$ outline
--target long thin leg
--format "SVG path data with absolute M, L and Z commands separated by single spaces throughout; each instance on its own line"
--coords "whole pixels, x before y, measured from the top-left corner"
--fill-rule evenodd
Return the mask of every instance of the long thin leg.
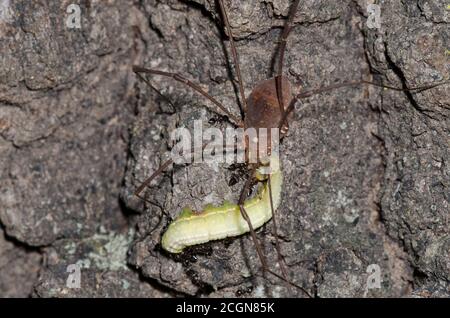
M 145 73 L 170 77 L 179 82 L 183 83 L 196 91 L 208 99 L 213 103 L 223 112 L 231 119 L 232 119 L 237 126 L 242 127 L 244 126 L 242 120 L 238 118 L 229 112 L 222 104 L 209 94 L 203 90 L 200 86 L 187 79 L 179 74 L 150 69 L 145 68 L 140 66 L 133 66 L 133 71 L 138 74 L 139 73 Z M 148 84 L 148 81 L 144 81 Z
M 174 163 L 172 159 L 168 159 L 161 165 L 158 168 L 155 172 L 153 172 L 151 176 L 144 180 L 139 187 L 135 190 L 134 194 L 139 198 L 144 201 L 151 203 L 151 202 L 141 195 L 142 191 L 147 187 L 149 187 L 150 183 L 160 174 L 172 164 Z M 227 154 L 230 149 L 227 149 L 226 146 L 223 149 L 223 155 L 227 155 Z M 237 148 L 237 149 L 233 146 L 232 150 L 235 152 L 244 151 L 241 149 Z M 205 142 L 202 146 L 201 151 L 203 151 L 207 145 Z M 195 147 L 194 149 L 190 150 L 193 152 L 196 151 Z
M 144 189 L 149 186 L 153 179 L 157 177 L 160 174 L 168 167 L 173 163 L 173 159 L 168 159 L 149 177 L 135 190 L 134 194 L 141 199 L 145 201 L 147 201 L 141 194 Z
M 286 281 L 287 283 L 288 279 L 288 273 L 286 268 L 284 265 L 284 261 L 281 254 L 281 250 L 277 231 L 277 222 L 275 212 L 275 210 L 273 206 L 273 200 L 272 195 L 271 180 L 270 175 L 269 175 L 267 180 L 268 186 L 270 203 L 272 214 L 272 219 L 273 225 L 272 230 L 273 234 L 275 237 L 275 245 L 277 253 L 277 260 L 281 269 L 282 274 Z
M 438 83 L 426 85 L 419 87 L 405 88 L 401 88 L 385 85 L 363 80 L 353 81 L 341 83 L 307 91 L 300 93 L 293 98 L 285 112 L 282 117 L 279 124 L 279 129 L 285 125 L 288 116 L 294 109 L 296 103 L 299 99 L 304 98 L 310 97 L 314 95 L 319 94 L 339 88 L 355 86 L 365 84 L 397 91 L 408 92 L 418 92 L 426 90 L 450 83 L 450 81 L 443 81 Z
M 298 5 L 300 0 L 295 0 L 292 6 L 291 6 L 288 18 L 284 27 L 280 42 L 279 53 L 279 58 L 277 68 L 277 73 L 275 78 L 276 80 L 276 87 L 278 100 L 280 109 L 280 113 L 283 114 L 284 112 L 284 103 L 282 85 L 282 77 L 284 56 L 288 37 L 292 27 L 293 20 L 297 11 Z
M 247 196 L 248 190 L 252 182 L 252 178 L 248 178 L 241 192 L 238 204 L 242 216 L 247 223 L 249 227 L 251 236 L 254 244 L 263 269 L 263 273 L 267 272 L 284 281 L 299 289 L 305 293 L 310 299 L 311 295 L 302 287 L 292 282 L 281 275 L 274 272 L 268 267 L 267 262 L 262 251 L 262 249 L 251 222 L 251 221 L 243 205 L 245 200 Z M 255 170 L 252 168 L 251 174 L 252 176 Z
M 157 170 L 153 172 L 151 176 L 144 180 L 144 182 L 135 190 L 134 194 L 141 199 L 147 202 L 148 202 L 141 194 L 144 189 L 149 186 L 153 179 L 154 179 L 172 164 L 175 162 L 171 159 L 167 159 L 163 164 L 159 166 Z M 202 148 L 202 152 L 206 145 L 206 144 L 203 144 Z M 195 150 L 196 149 L 192 150 L 195 151 Z
M 246 114 L 247 109 L 247 105 L 245 95 L 243 83 L 239 64 L 239 60 L 232 33 L 227 14 L 222 0 L 218 0 L 219 5 L 224 22 L 225 26 L 230 42 L 231 50 L 237 77 L 238 79 L 242 106 L 241 110 L 242 114 Z
M 162 98 L 166 100 L 170 104 L 174 111 L 176 111 L 175 107 L 172 102 L 155 87 L 150 81 L 139 73 L 136 73 L 136 74 L 139 78 L 140 79 L 144 82 L 154 91 Z
M 241 213 L 242 216 L 248 224 L 251 235 L 255 245 L 256 250 L 261 262 L 263 267 L 264 272 L 267 268 L 267 264 L 257 237 L 250 219 L 244 207 L 244 202 L 247 197 L 248 192 L 251 184 L 252 184 L 252 180 L 250 176 L 244 185 L 239 198 L 238 203 Z M 254 174 L 255 168 L 254 168 L 250 171 L 250 175 L 253 176 Z
M 281 115 L 285 114 L 284 113 L 284 99 L 283 94 L 282 79 L 284 56 L 286 48 L 287 42 L 288 37 L 292 27 L 293 20 L 297 11 L 300 0 L 295 0 L 290 8 L 288 18 L 284 26 L 283 31 L 281 37 L 279 49 L 279 57 L 277 67 L 277 73 L 275 78 L 276 82 L 276 88 L 278 101 Z M 277 257 L 283 276 L 287 281 L 288 274 L 286 269 L 282 258 L 277 229 L 276 213 L 273 207 L 272 191 L 271 189 L 270 174 L 267 180 L 268 184 L 270 199 L 270 203 L 272 212 L 273 226 L 272 230 L 275 237 L 275 244 L 277 252 Z

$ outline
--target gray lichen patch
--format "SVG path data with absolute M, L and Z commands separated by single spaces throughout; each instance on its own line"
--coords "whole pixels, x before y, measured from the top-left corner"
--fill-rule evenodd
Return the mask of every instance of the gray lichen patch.
M 110 232 L 97 233 L 90 237 L 78 241 L 74 240 L 60 240 L 54 243 L 53 246 L 45 249 L 47 261 L 40 275 L 35 294 L 42 297 L 162 297 L 168 295 L 156 289 L 147 282 L 140 281 L 139 274 L 127 265 L 127 254 L 134 236 L 134 230 L 122 233 Z
M 101 270 L 109 270 L 113 271 L 121 269 L 123 270 L 127 270 L 127 252 L 133 239 L 134 231 L 131 230 L 125 235 L 115 233 L 103 234 L 97 234 L 85 242 L 94 249 L 90 252 L 89 252 L 87 260 L 89 260 L 92 265 Z

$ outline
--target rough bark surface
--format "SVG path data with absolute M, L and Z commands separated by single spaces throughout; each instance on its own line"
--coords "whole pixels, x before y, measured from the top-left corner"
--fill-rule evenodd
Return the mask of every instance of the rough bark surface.
M 193 128 L 193 120 L 201 120 L 204 128 L 230 126 L 226 121 L 212 124 L 215 106 L 173 79 L 154 76 L 150 79 L 160 94 L 139 81 L 130 68 L 135 64 L 181 74 L 194 81 L 239 117 L 238 93 L 229 45 L 213 0 L 75 1 L 81 7 L 82 29 L 68 29 L 66 8 L 74 1 L 51 1 L 1 0 L 0 13 L 0 296 L 73 297 L 85 296 L 156 297 L 191 295 L 211 297 L 234 296 L 304 296 L 300 291 L 267 274 L 265 279 L 250 235 L 209 243 L 177 257 L 162 252 L 158 242 L 169 222 L 186 206 L 199 209 L 207 203 L 220 204 L 225 200 L 236 201 L 244 181 L 228 186 L 233 173 L 227 165 L 190 164 L 176 167 L 164 173 L 146 193 L 147 205 L 132 195 L 136 187 L 156 169 L 171 146 L 169 135 L 175 127 Z M 417 93 L 405 93 L 364 86 L 340 89 L 299 101 L 287 135 L 281 146 L 282 166 L 285 175 L 282 204 L 276 213 L 282 252 L 291 280 L 318 297 L 449 297 L 450 261 L 449 211 L 450 207 L 450 96 L 448 85 Z M 367 28 L 367 1 L 301 0 L 285 53 L 284 70 L 296 92 L 362 78 L 407 88 L 450 79 L 450 11 L 443 0 L 390 1 L 381 3 L 381 29 Z M 284 0 L 225 1 L 239 55 L 246 97 L 258 81 L 272 77 L 278 40 L 292 1 Z M 257 232 L 273 270 L 279 272 L 271 221 Z M 81 268 L 81 288 L 69 288 L 67 267 L 73 263 Z M 381 288 L 369 288 L 373 274 L 367 271 L 373 263 L 380 268 Z

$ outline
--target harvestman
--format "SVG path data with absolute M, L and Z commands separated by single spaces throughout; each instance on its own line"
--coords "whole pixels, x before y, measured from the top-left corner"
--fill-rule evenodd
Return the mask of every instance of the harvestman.
M 280 38 L 278 61 L 275 77 L 268 79 L 257 84 L 247 100 L 245 96 L 244 89 L 237 53 L 227 14 L 222 0 L 217 0 L 221 15 L 230 44 L 232 57 L 238 84 L 240 100 L 241 119 L 232 114 L 218 101 L 199 86 L 179 74 L 150 69 L 135 65 L 132 70 L 146 83 L 153 88 L 151 84 L 141 73 L 170 77 L 179 82 L 183 83 L 208 99 L 224 114 L 231 120 L 234 125 L 245 129 L 250 128 L 279 128 L 281 138 L 285 136 L 288 130 L 288 117 L 294 110 L 296 102 L 300 99 L 339 88 L 367 84 L 399 91 L 421 91 L 448 83 L 446 81 L 438 83 L 415 88 L 405 89 L 382 85 L 363 80 L 342 83 L 299 93 L 292 97 L 291 86 L 287 78 L 283 74 L 283 62 L 288 36 L 292 28 L 293 20 L 300 0 L 294 0 Z M 277 226 L 274 203 L 278 198 L 274 200 L 272 191 L 275 175 L 268 174 L 264 180 L 256 177 L 259 168 L 268 164 L 258 157 L 257 164 L 249 163 L 250 176 L 246 181 L 240 194 L 237 206 L 233 207 L 227 206 L 216 207 L 224 213 L 238 212 L 247 225 L 247 229 L 250 233 L 263 269 L 263 273 L 267 272 L 301 290 L 309 297 L 312 297 L 304 288 L 290 281 L 280 251 L 280 246 L 277 233 Z M 273 231 L 278 262 L 281 269 L 281 274 L 272 271 L 268 265 L 255 232 L 255 227 L 247 210 L 251 208 L 247 202 L 250 187 L 257 181 L 264 181 L 264 192 L 269 203 L 262 207 L 270 210 L 273 221 Z M 159 168 L 136 189 L 135 195 L 146 201 L 142 193 L 150 184 L 152 180 L 174 163 L 171 158 L 162 164 Z M 195 218 L 203 213 L 210 213 L 205 211 L 196 213 L 184 211 L 180 217 Z M 246 140 L 246 159 L 248 155 L 249 144 L 253 141 Z M 270 154 L 272 145 L 268 144 L 266 153 Z M 194 243 L 189 245 L 204 243 L 204 240 Z M 242 232 L 228 236 L 234 236 L 245 233 Z M 220 239 L 215 237 L 207 240 Z

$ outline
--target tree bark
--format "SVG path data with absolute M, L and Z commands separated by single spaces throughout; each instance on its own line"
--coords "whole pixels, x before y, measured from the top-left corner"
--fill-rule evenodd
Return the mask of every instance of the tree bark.
M 148 77 L 159 92 L 151 89 L 132 72 L 132 64 L 182 74 L 223 103 L 228 110 L 239 117 L 239 93 L 229 43 L 213 0 L 77 1 L 81 15 L 81 28 L 69 27 L 71 1 L 35 1 L 13 0 L 0 3 L 0 237 L 0 255 L 16 264 L 18 279 L 31 282 L 16 290 L 6 261 L 0 263 L 0 295 L 53 297 L 72 296 L 172 296 L 179 295 L 214 296 L 301 296 L 302 292 L 267 274 L 265 279 L 250 235 L 209 243 L 177 258 L 162 252 L 158 244 L 167 225 L 186 205 L 198 210 L 208 203 L 236 202 L 244 179 L 229 187 L 229 180 L 234 173 L 227 164 L 209 165 L 205 163 L 177 166 L 160 176 L 145 196 L 153 203 L 145 204 L 132 195 L 136 188 L 163 161 L 163 153 L 171 149 L 170 134 L 177 126 L 192 130 L 194 121 L 224 130 L 228 121 L 210 121 L 218 111 L 212 103 L 175 80 L 158 76 Z M 299 101 L 280 150 L 285 179 L 281 206 L 276 213 L 282 253 L 292 281 L 319 297 L 448 297 L 450 276 L 449 237 L 450 172 L 448 166 L 450 139 L 450 96 L 448 84 L 420 92 L 400 92 L 365 86 L 338 89 Z M 410 88 L 449 79 L 449 11 L 440 0 L 391 1 L 380 5 L 381 19 L 379 27 L 373 27 L 366 1 L 301 0 L 287 44 L 283 70 L 296 92 L 362 78 L 391 86 Z M 238 50 L 246 97 L 258 82 L 274 76 L 278 42 L 291 2 L 287 0 L 224 1 Z M 257 232 L 272 270 L 280 273 L 270 222 Z M 73 263 L 81 269 L 81 289 L 67 287 L 67 267 Z M 380 288 L 371 280 L 380 278 Z

